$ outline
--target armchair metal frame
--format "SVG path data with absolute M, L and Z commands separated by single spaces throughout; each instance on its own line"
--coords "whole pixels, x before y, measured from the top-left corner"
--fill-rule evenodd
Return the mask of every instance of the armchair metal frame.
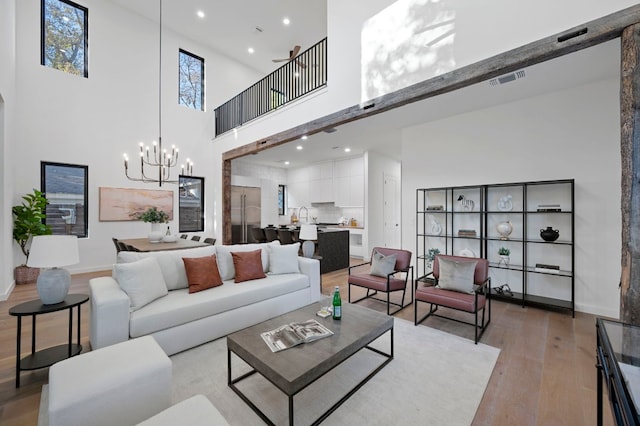
M 488 263 L 486 259 L 478 258 L 483 263 L 476 267 L 474 279 L 475 288 L 473 294 L 463 293 L 452 290 L 442 289 L 434 287 L 429 287 L 419 290 L 418 283 L 422 278 L 433 277 L 437 286 L 439 278 L 438 259 L 442 255 L 438 255 L 434 261 L 434 270 L 416 280 L 413 291 L 415 295 L 414 318 L 414 324 L 416 326 L 430 316 L 435 316 L 465 324 L 474 326 L 474 341 L 476 345 L 491 321 L 491 278 L 488 274 Z M 474 323 L 459 319 L 438 314 L 435 313 L 440 305 L 451 309 L 474 314 Z M 428 313 L 418 320 L 418 302 L 429 303 L 430 308 Z M 466 309 L 460 307 L 462 299 L 467 299 L 471 296 L 473 296 L 473 303 L 471 307 Z M 478 324 L 478 312 L 482 309 L 482 321 Z M 462 257 L 443 255 L 446 258 L 471 259 Z M 484 303 L 479 308 L 480 297 L 485 297 Z M 478 279 L 478 267 L 485 269 L 479 273 L 482 278 Z M 488 308 L 487 321 L 485 324 L 485 312 Z M 435 299 L 441 300 L 436 304 Z M 447 299 L 450 303 L 444 303 Z
M 367 265 L 371 266 L 372 261 L 366 262 L 348 267 L 348 299 L 349 303 L 356 303 L 366 299 L 371 299 L 386 303 L 387 315 L 394 315 L 398 312 L 414 303 L 413 294 L 413 290 L 409 284 L 410 296 L 410 301 L 405 304 L 405 300 L 408 283 L 413 281 L 414 278 L 413 267 L 410 263 L 412 253 L 406 250 L 376 247 L 372 251 L 372 256 L 377 251 L 385 256 L 391 254 L 402 252 L 405 256 L 396 260 L 395 270 L 384 278 L 367 274 L 351 274 L 354 269 Z M 351 302 L 351 285 L 366 288 L 367 292 L 365 296 Z M 400 304 L 390 300 L 390 294 L 398 291 L 402 291 L 402 298 Z M 400 279 L 394 276 L 399 273 L 405 273 L 404 286 L 399 288 Z M 376 296 L 378 291 L 386 293 L 386 299 L 382 299 Z M 399 308 L 391 312 L 390 310 L 391 304 Z M 393 283 L 398 288 L 390 288 Z M 409 272 L 411 275 L 411 281 L 409 281 Z M 379 287 L 378 290 L 372 287 Z

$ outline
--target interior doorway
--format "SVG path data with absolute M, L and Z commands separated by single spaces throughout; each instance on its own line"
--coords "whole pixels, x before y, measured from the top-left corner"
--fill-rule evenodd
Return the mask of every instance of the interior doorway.
M 383 199 L 384 207 L 383 211 L 384 237 L 384 247 L 401 248 L 401 196 L 400 179 L 396 176 L 385 174 L 383 176 L 384 181 L 383 188 Z

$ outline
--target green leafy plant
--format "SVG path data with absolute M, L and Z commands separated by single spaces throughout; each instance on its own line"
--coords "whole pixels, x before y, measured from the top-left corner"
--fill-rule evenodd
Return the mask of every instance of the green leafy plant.
M 147 210 L 139 215 L 138 218 L 140 220 L 149 223 L 169 223 L 169 215 L 165 212 L 156 208 L 158 207 L 152 207 Z
M 504 256 L 509 256 L 510 254 L 510 249 L 509 249 L 505 247 L 500 247 L 498 251 L 498 254 Z
M 429 262 L 433 262 L 437 254 L 440 254 L 440 250 L 437 248 L 430 248 L 427 253 L 426 257 Z
M 19 245 L 27 261 L 29 256 L 29 251 L 27 245 L 33 236 L 46 235 L 52 234 L 51 226 L 44 224 L 43 221 L 46 216 L 46 206 L 48 202 L 46 198 L 41 191 L 34 189 L 33 193 L 27 194 L 22 197 L 24 203 L 12 207 L 12 214 L 14 219 L 13 234 L 13 238 Z

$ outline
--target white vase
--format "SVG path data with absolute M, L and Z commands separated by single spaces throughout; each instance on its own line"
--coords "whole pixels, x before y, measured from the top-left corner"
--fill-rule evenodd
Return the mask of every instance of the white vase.
M 507 240 L 509 236 L 512 232 L 513 231 L 513 227 L 510 221 L 506 221 L 508 222 L 503 222 L 499 223 L 496 227 L 497 231 L 501 236 L 500 239 L 503 240 Z
M 503 264 L 504 264 L 505 268 L 509 266 L 510 258 L 508 255 L 499 255 L 500 259 L 498 265 L 499 266 Z
M 164 224 L 160 223 L 151 223 L 151 232 L 148 234 L 148 238 L 151 243 L 154 243 L 161 242 L 164 236 L 164 230 L 163 232 Z

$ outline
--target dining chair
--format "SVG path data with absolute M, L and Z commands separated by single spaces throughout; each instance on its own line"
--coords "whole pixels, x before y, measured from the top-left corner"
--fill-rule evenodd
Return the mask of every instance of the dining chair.
M 256 242 L 261 243 L 267 242 L 267 240 L 264 229 L 257 227 L 255 227 L 251 229 L 253 238 Z
M 278 239 L 279 239 L 281 244 L 292 244 L 294 243 L 292 233 L 293 232 L 287 229 L 278 229 L 277 232 Z
M 264 230 L 267 242 L 271 242 L 277 240 L 278 240 L 278 236 L 277 232 L 275 228 L 264 228 Z

